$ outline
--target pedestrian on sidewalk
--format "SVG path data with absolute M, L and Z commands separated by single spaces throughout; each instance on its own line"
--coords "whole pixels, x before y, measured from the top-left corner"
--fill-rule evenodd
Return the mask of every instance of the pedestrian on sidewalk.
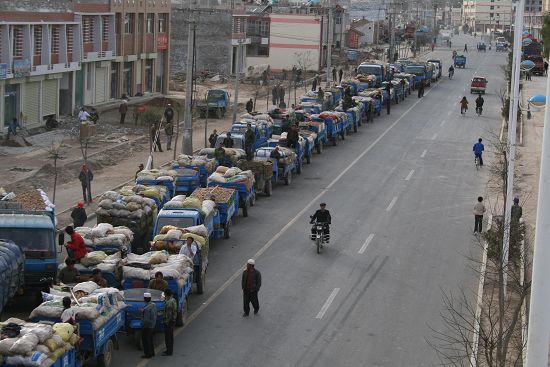
M 165 107 L 164 116 L 167 122 L 171 122 L 173 121 L 174 113 L 173 109 L 170 103 L 168 103 L 166 109 Z
M 478 201 L 475 205 L 473 210 L 475 218 L 474 233 L 475 234 L 481 234 L 482 230 L 483 216 L 486 211 L 486 209 L 483 203 L 483 197 L 479 196 L 477 200 Z
M 275 85 L 272 89 L 272 103 L 274 106 L 278 106 L 278 85 Z
M 160 132 L 158 127 L 158 123 L 152 123 L 150 129 L 150 134 L 151 142 L 155 152 L 158 150 L 159 152 L 163 152 L 161 145 L 160 136 Z
M 464 47 L 464 52 L 468 52 L 467 44 L 465 44 Z
M 174 334 L 174 329 L 176 321 L 177 311 L 177 304 L 173 296 L 172 290 L 168 288 L 164 290 L 165 300 L 165 305 L 163 314 L 164 330 L 165 342 L 166 350 L 162 354 L 165 356 L 170 356 L 173 354 Z
M 217 131 L 215 128 L 213 132 L 209 137 L 209 139 L 208 139 L 210 144 L 210 148 L 214 148 L 218 137 Z
M 74 227 L 76 228 L 84 226 L 87 220 L 87 216 L 86 212 L 84 208 L 84 203 L 83 201 L 79 201 L 76 206 L 72 211 L 71 213 L 71 217 L 73 221 Z
M 172 121 L 167 121 L 166 125 L 165 126 L 165 131 L 167 138 L 167 150 L 171 150 L 171 144 L 172 138 L 174 134 L 174 126 Z
M 16 117 L 14 117 L 10 123 L 9 122 L 8 129 L 7 140 L 10 140 L 10 136 L 12 133 L 15 137 L 17 134 L 17 128 L 21 129 L 21 127 Z
M 79 179 L 81 183 L 83 195 L 83 201 L 88 204 L 92 203 L 91 187 L 91 183 L 93 179 L 93 173 L 86 164 L 81 165 L 81 170 L 79 174 Z
M 285 89 L 283 85 L 279 85 L 278 91 L 279 105 L 277 105 L 281 108 L 286 108 L 285 97 Z
M 121 125 L 125 123 L 125 119 L 128 109 L 127 101 L 125 100 L 123 100 L 119 107 L 120 119 L 120 123 Z
M 246 109 L 247 113 L 249 113 L 250 114 L 253 110 L 253 106 L 254 104 L 252 98 L 250 98 L 248 102 L 246 104 Z
M 144 166 L 141 162 L 138 167 L 138 169 L 135 174 L 135 179 L 136 181 L 139 173 L 144 170 Z
M 340 67 L 338 74 L 339 72 L 339 83 L 341 83 L 343 78 L 343 74 L 344 72 L 342 67 Z
M 336 67 L 333 67 L 332 72 L 332 79 L 333 83 L 336 82 L 337 82 L 337 72 Z
M 157 313 L 156 305 L 151 301 L 151 295 L 148 291 L 143 294 L 145 305 L 142 312 L 142 329 L 141 327 L 142 335 L 142 340 L 143 350 L 144 354 L 140 358 L 151 359 L 155 354 L 154 347 L 153 332 L 156 325 L 156 321 Z
M 255 260 L 250 258 L 247 262 L 247 266 L 242 275 L 242 279 L 241 283 L 243 292 L 243 311 L 244 309 L 243 317 L 248 317 L 250 310 L 250 303 L 252 303 L 254 311 L 254 315 L 258 313 L 259 309 L 258 293 L 261 286 L 261 273 L 255 269 Z
M 548 61 L 544 61 L 544 74 L 547 75 L 548 73 L 548 68 L 549 64 Z
M 315 77 L 312 82 L 312 89 L 310 90 L 315 91 L 317 90 L 317 77 Z

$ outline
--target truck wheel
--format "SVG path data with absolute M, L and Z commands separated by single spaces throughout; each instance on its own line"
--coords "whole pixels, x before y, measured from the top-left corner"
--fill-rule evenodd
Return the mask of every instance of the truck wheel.
M 317 150 L 317 154 L 321 154 L 323 150 L 323 142 L 321 141 L 320 140 L 316 148 Z
M 221 119 L 223 114 L 223 112 L 221 108 L 217 108 L 216 111 L 216 118 Z
M 180 327 L 184 326 L 185 323 L 188 315 L 188 300 L 186 296 L 182 308 L 183 309 L 178 312 L 176 317 L 175 326 Z
M 292 180 L 292 174 L 290 170 L 287 175 L 284 179 L 285 186 L 286 185 L 290 185 Z
M 229 239 L 231 236 L 231 220 L 228 220 L 224 227 L 224 237 L 225 239 Z
M 307 156 L 306 159 L 306 163 L 309 164 L 311 163 L 311 154 Z
M 265 184 L 264 191 L 265 195 L 269 197 L 272 193 L 272 184 L 271 180 L 267 180 Z
M 142 344 L 141 331 L 139 330 L 135 330 L 132 335 L 133 339 L 133 341 L 138 350 L 142 350 Z M 99 363 L 99 360 L 98 361 Z
M 245 201 L 245 202 L 243 206 L 242 211 L 243 217 L 248 217 L 248 210 L 250 205 L 248 201 Z
M 103 348 L 103 353 L 97 357 L 97 363 L 99 367 L 110 367 L 112 362 L 113 346 L 113 342 L 110 338 L 105 344 Z

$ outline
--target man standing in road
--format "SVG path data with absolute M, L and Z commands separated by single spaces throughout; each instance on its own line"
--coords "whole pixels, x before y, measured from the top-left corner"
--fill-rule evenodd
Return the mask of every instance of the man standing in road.
M 276 106 L 278 106 L 278 87 L 276 84 L 272 89 L 272 104 Z
M 128 110 L 127 100 L 123 100 L 119 107 L 120 119 L 120 123 L 121 125 L 125 123 L 125 117 Z
M 156 123 L 152 123 L 150 129 L 150 134 L 151 142 L 153 146 L 155 152 L 156 152 L 158 147 L 159 152 L 163 152 L 161 145 L 160 139 L 160 135 L 158 129 L 158 124 Z
M 165 109 L 164 113 L 165 121 L 169 123 L 173 121 L 174 113 L 173 109 L 170 103 L 168 103 Z
M 387 101 L 386 100 L 387 115 L 390 115 L 391 101 L 391 90 L 390 83 L 387 83 L 386 85 Z
M 164 356 L 170 356 L 173 354 L 174 334 L 174 329 L 176 321 L 177 311 L 177 304 L 173 296 L 171 288 L 164 289 L 165 301 L 165 305 L 163 318 L 164 324 L 164 332 L 166 349 L 163 353 Z
M 93 175 L 92 171 L 88 168 L 86 164 L 81 165 L 81 170 L 79 174 L 79 179 L 81 183 L 83 195 L 83 201 L 88 204 L 92 202 L 91 187 L 91 182 L 93 179 Z
M 544 74 L 547 75 L 548 73 L 548 68 L 549 64 L 548 61 L 544 61 Z
M 167 150 L 171 150 L 171 143 L 174 132 L 174 126 L 172 120 L 168 121 L 168 119 L 165 126 L 165 131 L 167 138 Z
M 283 85 L 279 85 L 278 91 L 278 95 L 279 101 L 278 107 L 282 108 L 286 108 L 285 99 L 285 89 Z
M 254 310 L 254 314 L 258 314 L 259 308 L 258 293 L 261 286 L 261 273 L 255 269 L 255 260 L 250 258 L 247 262 L 247 266 L 242 275 L 242 279 L 241 283 L 243 292 L 243 311 L 244 309 L 243 317 L 248 317 L 250 310 L 250 304 L 251 302 Z
M 343 69 L 342 66 L 339 70 L 339 80 L 338 80 L 341 84 L 343 77 Z
M 475 205 L 473 210 L 475 218 L 474 235 L 483 233 L 482 232 L 482 230 L 483 216 L 486 211 L 486 209 L 483 203 L 483 197 L 479 196 L 477 200 L 478 201 Z
M 233 148 L 233 140 L 231 136 L 231 132 L 228 131 L 226 134 L 226 138 L 223 139 L 223 143 L 224 147 L 229 148 Z
M 256 139 L 254 132 L 250 123 L 247 124 L 247 129 L 245 135 L 245 145 L 246 159 L 250 161 L 251 159 L 252 161 L 253 152 L 253 148 L 255 141 L 255 137 Z
M 248 102 L 246 104 L 246 109 L 247 113 L 249 113 L 250 114 L 253 110 L 253 106 L 254 104 L 252 98 L 250 98 Z
M 213 132 L 209 137 L 209 139 L 208 139 L 210 144 L 210 148 L 214 148 L 218 137 L 217 131 L 215 128 Z
M 484 150 L 484 145 L 482 144 L 482 140 L 483 139 L 479 138 L 477 143 L 475 145 L 474 143 L 473 150 L 474 154 L 479 160 L 479 165 L 483 167 L 483 163 L 482 154 Z
M 317 76 L 314 79 L 313 77 L 312 85 L 312 89 L 310 90 L 315 91 L 317 88 Z
M 333 83 L 337 82 L 337 72 L 336 67 L 333 67 L 332 72 L 332 81 Z
M 425 81 L 421 80 L 418 87 L 418 98 L 422 98 L 424 94 L 424 82 Z
M 155 304 L 151 300 L 151 294 L 148 292 L 144 292 L 144 298 L 145 306 L 143 307 L 142 316 L 142 342 L 144 355 L 140 356 L 143 358 L 149 359 L 155 356 L 154 346 L 153 333 L 156 324 L 157 310 Z
M 84 207 L 84 203 L 83 201 L 79 201 L 74 209 L 72 210 L 71 215 L 73 222 L 75 228 L 82 227 L 85 223 L 87 219 L 87 215 L 85 210 Z

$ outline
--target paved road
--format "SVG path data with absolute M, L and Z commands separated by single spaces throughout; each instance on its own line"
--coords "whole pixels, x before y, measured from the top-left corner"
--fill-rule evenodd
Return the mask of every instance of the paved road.
M 493 51 L 482 54 L 470 51 L 466 70 L 457 70 L 453 81 L 444 78 L 421 99 L 412 96 L 393 108 L 390 116 L 383 116 L 314 159 L 290 187 L 276 187 L 273 198 L 260 198 L 248 218 L 240 218 L 234 227 L 232 239 L 216 241 L 211 248 L 206 294 L 190 296 L 191 321 L 178 332 L 174 356 L 142 361 L 128 338 L 123 337 L 114 362 L 121 365 L 159 366 L 167 362 L 190 366 L 413 366 L 429 366 L 437 360 L 425 341 L 429 334 L 428 324 L 440 328 L 441 288 L 455 288 L 458 284 L 474 286 L 476 279 L 469 273 L 463 255 L 472 247 L 472 207 L 476 196 L 484 193 L 487 170 L 475 171 L 471 149 L 478 136 L 487 136 L 500 128 L 500 103 L 496 92 L 503 83 L 500 65 L 505 63 L 504 56 Z M 253 256 L 263 276 L 260 315 L 242 318 L 240 275 L 245 261 Z M 309 230 L 308 217 L 322 201 L 326 202 L 333 216 L 331 243 L 320 256 L 306 235 Z M 477 118 L 473 106 L 465 117 L 460 116 L 458 101 L 465 94 L 473 105 L 474 98 L 467 94 L 470 78 L 475 72 L 486 75 L 490 81 L 484 117 Z M 469 43 L 469 50 L 476 50 L 473 37 L 454 37 L 453 45 Z M 446 48 L 438 53 L 448 68 L 451 51 Z M 155 340 L 159 346 L 164 342 L 159 334 Z

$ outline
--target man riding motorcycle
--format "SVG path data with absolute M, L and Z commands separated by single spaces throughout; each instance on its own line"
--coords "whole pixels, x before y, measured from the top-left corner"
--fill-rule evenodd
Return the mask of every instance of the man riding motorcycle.
M 476 105 L 476 111 L 480 116 L 483 108 L 484 100 L 481 95 L 478 95 L 478 96 L 475 101 Z
M 325 242 L 329 243 L 330 235 L 330 230 L 329 226 L 331 223 L 331 218 L 330 211 L 326 210 L 326 206 L 325 202 L 320 204 L 320 209 L 315 212 L 313 216 L 311 216 L 310 224 L 314 224 L 316 222 L 324 225 L 324 232 Z M 315 224 L 311 230 L 311 239 L 315 241 Z
M 448 70 L 449 75 L 449 79 L 452 79 L 453 74 L 454 76 L 454 70 L 455 70 L 453 66 L 454 65 L 451 65 Z

